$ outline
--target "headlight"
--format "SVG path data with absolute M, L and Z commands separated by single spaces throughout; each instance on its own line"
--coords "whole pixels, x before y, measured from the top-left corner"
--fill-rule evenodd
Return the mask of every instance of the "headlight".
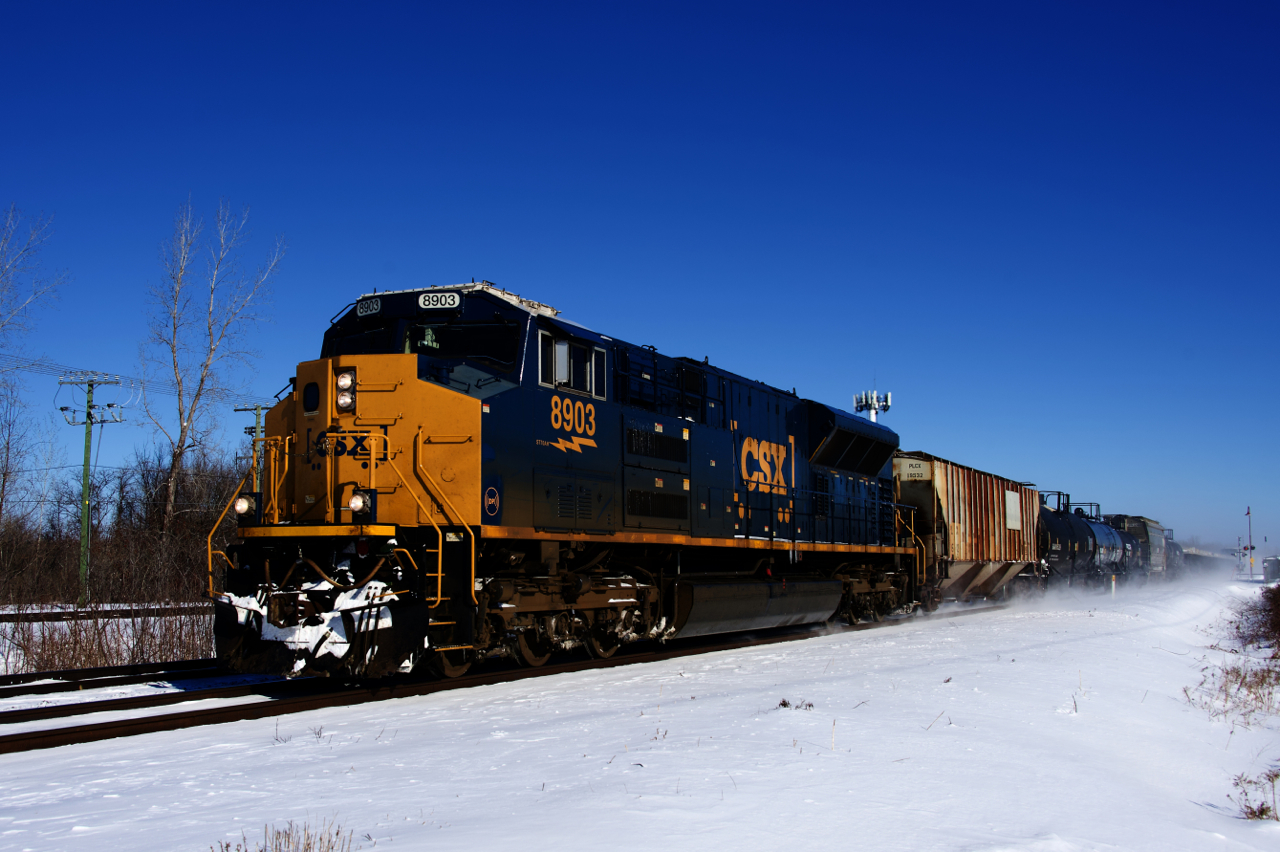
M 355 402 L 355 397 L 354 393 L 348 390 L 344 390 L 339 392 L 336 398 L 336 403 L 338 408 L 344 410 L 350 410 L 354 408 Z
M 338 375 L 336 381 L 336 385 L 339 390 L 347 390 L 352 388 L 355 383 L 355 373 L 351 371 L 347 371 Z
M 349 500 L 348 505 L 350 509 L 353 513 L 364 513 L 369 509 L 370 503 L 369 498 L 363 493 L 359 492 L 355 492 Z
M 233 505 L 234 510 L 237 514 L 242 515 L 248 514 L 254 510 L 254 502 L 252 498 L 247 496 L 239 496 L 235 501 Z

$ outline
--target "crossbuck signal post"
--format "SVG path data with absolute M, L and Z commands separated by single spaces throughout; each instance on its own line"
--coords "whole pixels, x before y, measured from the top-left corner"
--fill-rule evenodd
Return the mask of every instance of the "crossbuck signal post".
M 89 603 L 90 506 L 90 483 L 92 432 L 94 424 L 121 423 L 124 419 L 121 409 L 114 403 L 94 405 L 94 390 L 98 387 L 122 384 L 120 378 L 90 373 L 79 373 L 59 377 L 59 385 L 84 386 L 86 393 L 84 412 L 65 405 L 59 409 L 67 423 L 74 426 L 85 425 L 85 447 L 82 485 L 80 574 L 81 588 L 79 606 L 83 607 Z M 76 419 L 82 412 L 83 420 Z

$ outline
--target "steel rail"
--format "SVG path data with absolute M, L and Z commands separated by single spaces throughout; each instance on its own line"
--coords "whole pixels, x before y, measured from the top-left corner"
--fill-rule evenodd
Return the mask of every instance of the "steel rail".
M 215 663 L 203 667 L 177 670 L 161 669 L 153 673 L 144 673 L 133 675 L 112 676 L 45 683 L 30 683 L 7 687 L 0 687 L 0 699 L 8 699 L 28 696 L 78 691 L 139 684 L 160 680 L 169 681 L 177 681 L 225 675 L 227 671 L 219 667 Z
M 175 672 L 194 669 L 218 667 L 218 661 L 213 658 L 202 659 L 112 666 L 58 670 L 0 675 L 0 687 L 44 680 L 82 681 L 108 677 Z
M 345 688 L 313 695 L 291 696 L 263 702 L 234 705 L 14 734 L 0 736 L 0 755 L 229 722 L 253 720 L 308 711 L 373 703 L 397 698 L 421 696 L 451 690 L 514 682 L 532 678 L 618 667 L 635 663 L 656 662 L 721 651 L 743 649 L 847 632 L 896 626 L 930 620 L 939 620 L 1005 609 L 1005 604 L 948 613 L 938 613 L 874 623 L 835 627 L 825 624 L 804 626 L 781 635 L 757 636 L 727 641 L 722 636 L 694 639 L 679 647 L 665 647 L 659 650 L 622 653 L 606 659 L 581 660 L 530 668 L 499 670 L 449 679 L 426 682 L 393 681 L 360 688 Z
M 309 678 L 290 680 L 280 679 L 158 694 L 134 696 L 112 699 L 69 702 L 63 704 L 13 710 L 0 711 L 0 725 L 38 721 L 104 712 L 150 708 L 214 698 L 232 698 L 250 695 L 270 695 L 277 692 L 296 692 L 327 688 L 323 679 Z

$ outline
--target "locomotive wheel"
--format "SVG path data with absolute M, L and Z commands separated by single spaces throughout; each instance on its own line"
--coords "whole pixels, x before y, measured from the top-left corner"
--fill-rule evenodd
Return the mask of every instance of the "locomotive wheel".
M 941 595 L 939 590 L 935 588 L 930 588 L 924 593 L 921 605 L 925 612 L 935 612 L 939 607 L 941 600 Z
M 471 660 L 467 658 L 465 651 L 459 650 L 452 651 L 441 651 L 436 653 L 429 663 L 430 670 L 439 677 L 446 678 L 455 678 L 464 675 L 471 666 Z
M 584 643 L 590 656 L 596 659 L 607 659 L 613 656 L 622 644 L 615 633 L 594 629 L 587 632 Z
M 518 632 L 516 642 L 518 655 L 522 663 L 530 667 L 537 667 L 546 663 L 551 654 L 550 643 L 544 641 L 535 635 L 531 636 L 533 631 L 525 630 Z

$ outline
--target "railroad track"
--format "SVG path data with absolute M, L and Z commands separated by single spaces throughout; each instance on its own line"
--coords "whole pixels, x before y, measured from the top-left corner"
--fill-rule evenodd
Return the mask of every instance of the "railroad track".
M 324 681 L 316 679 L 270 680 L 191 690 L 185 690 L 154 695 L 131 696 L 113 699 L 102 699 L 4 711 L 0 710 L 0 725 L 41 721 L 100 712 L 145 709 L 214 698 L 232 698 L 254 695 L 291 694 L 324 687 Z
M 172 681 L 208 677 L 225 673 L 214 658 L 198 660 L 79 669 L 6 675 L 0 676 L 0 699 L 136 684 L 160 680 Z
M 259 719 L 319 709 L 342 707 L 559 674 L 609 668 L 643 662 L 655 662 L 701 654 L 796 641 L 820 635 L 888 627 L 928 620 L 941 620 L 1002 610 L 1005 604 L 886 621 L 878 624 L 862 624 L 833 628 L 825 624 L 727 640 L 721 636 L 689 640 L 654 650 L 622 651 L 607 660 L 577 660 L 529 668 L 505 668 L 429 682 L 396 680 L 358 687 L 344 687 L 313 678 L 267 684 L 253 684 L 150 696 L 71 704 L 65 713 L 62 707 L 0 712 L 0 724 L 59 718 L 103 711 L 137 709 L 211 698 L 229 698 L 253 694 L 274 696 L 265 701 L 208 708 L 0 735 L 0 754 L 20 752 L 221 723 Z

